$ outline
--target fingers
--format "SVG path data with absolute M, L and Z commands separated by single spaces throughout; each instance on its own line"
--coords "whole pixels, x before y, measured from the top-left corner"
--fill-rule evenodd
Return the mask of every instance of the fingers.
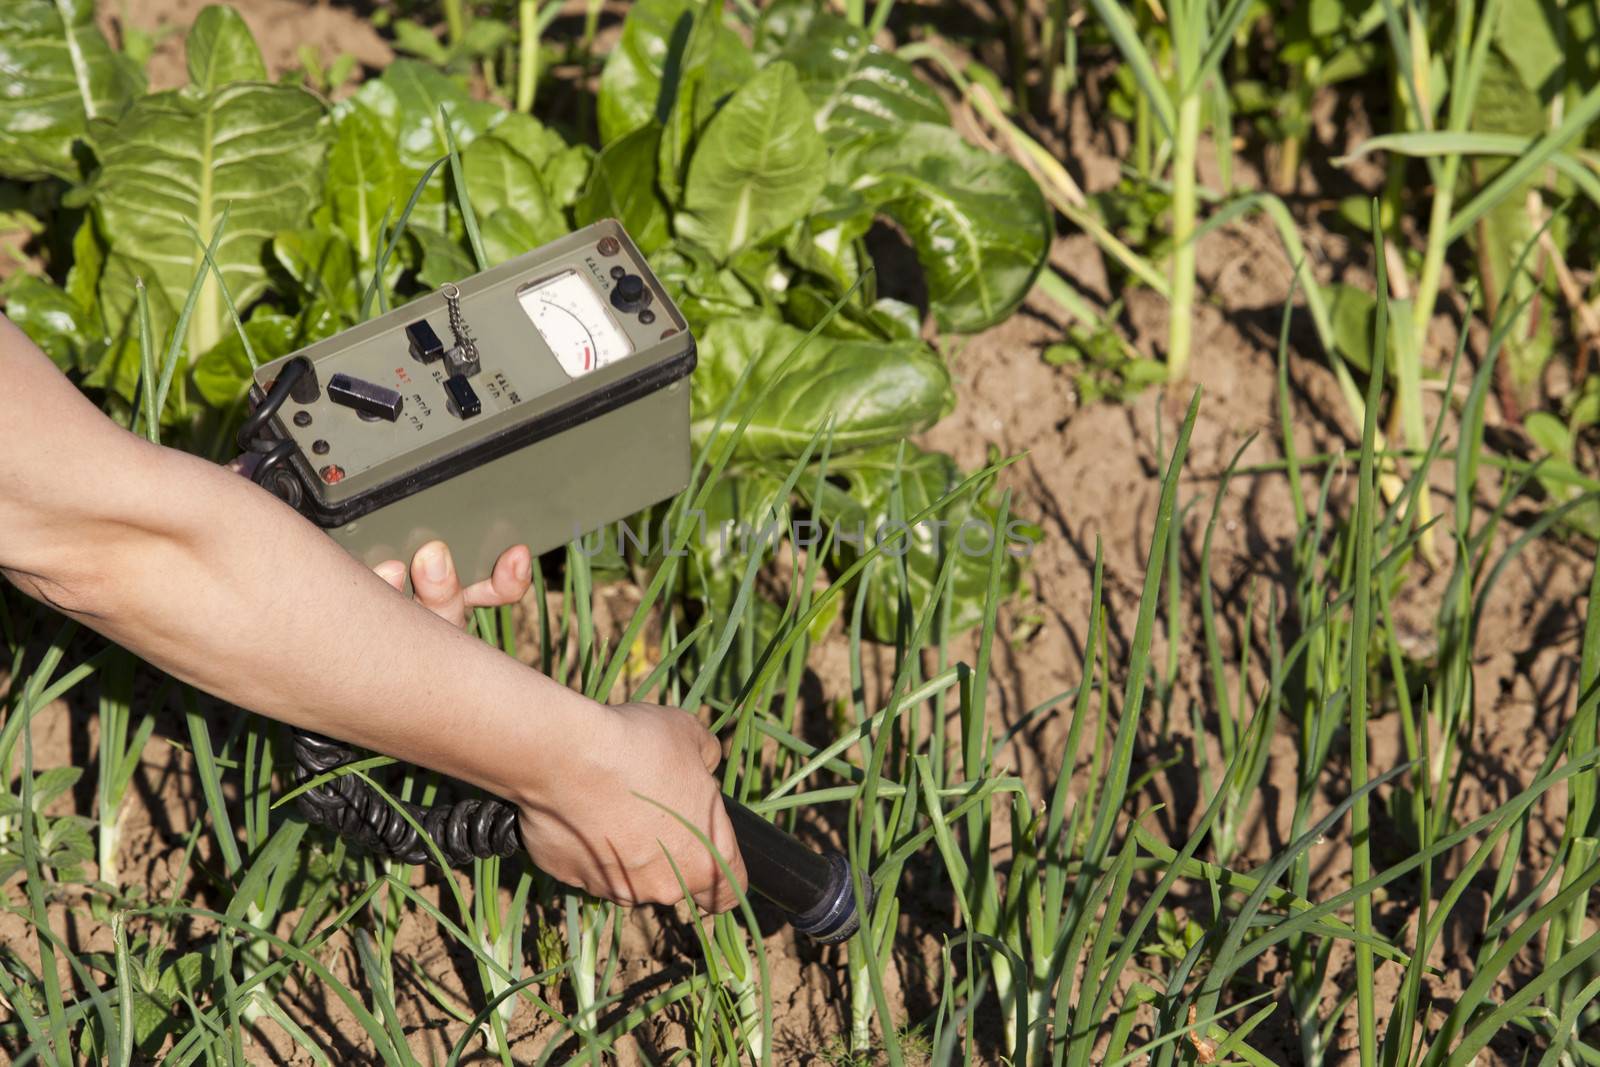
M 604 895 L 614 900 L 634 905 L 645 903 L 672 906 L 684 899 L 685 889 L 703 914 L 720 914 L 738 907 L 740 890 L 748 888 L 748 875 L 730 822 L 721 808 L 720 800 L 715 800 L 716 811 L 703 828 L 717 854 L 713 856 L 699 838 L 677 823 L 659 842 L 658 860 L 648 869 L 613 878 Z M 725 862 L 733 878 L 731 882 L 717 856 Z
M 532 554 L 527 545 L 519 545 L 506 550 L 498 559 L 491 577 L 467 587 L 463 593 L 467 608 L 498 607 L 519 602 L 531 586 Z
M 399 560 L 388 560 L 373 567 L 374 571 L 388 584 L 397 591 L 403 592 L 406 578 L 406 566 Z
M 710 821 L 710 838 L 718 853 L 725 859 L 739 889 L 748 888 L 748 875 L 730 822 L 718 794 Z M 712 864 L 712 882 L 708 887 L 694 894 L 694 900 L 701 909 L 714 914 L 730 911 L 738 905 L 739 897 L 734 885 L 730 883 L 720 864 L 709 855 L 705 858 Z
M 727 815 L 719 785 L 713 776 L 708 782 L 712 790 L 702 827 L 716 850 L 727 862 L 740 888 L 748 885 L 748 878 L 730 819 Z M 691 891 L 696 904 L 706 912 L 719 913 L 730 910 L 738 905 L 738 896 L 720 864 L 700 846 L 698 851 L 704 862 L 699 878 L 691 880 Z M 722 747 L 717 738 L 692 715 L 685 714 L 676 718 L 681 729 L 689 733 L 707 772 L 714 775 L 722 760 Z
M 722 747 L 720 742 L 693 714 L 675 709 L 660 709 L 666 712 L 672 725 L 680 734 L 694 745 L 695 749 L 708 772 L 716 772 L 722 761 Z
M 739 905 L 740 891 L 747 888 L 750 880 L 717 782 L 707 776 L 702 787 L 696 783 L 697 800 L 673 809 L 689 818 L 696 809 L 702 813 L 695 833 L 674 814 L 646 801 L 650 812 L 637 815 L 641 830 L 653 840 L 654 848 L 631 864 L 617 854 L 615 841 L 609 845 L 613 861 L 598 885 L 587 885 L 588 890 L 629 906 L 644 904 L 676 905 L 688 895 L 702 912 L 709 915 L 727 912 Z
M 518 602 L 531 586 L 532 556 L 527 546 L 515 546 L 501 555 L 490 578 L 463 589 L 448 546 L 436 540 L 423 545 L 413 557 L 410 574 L 415 597 L 420 604 L 452 625 L 465 627 L 468 609 L 480 607 L 497 607 Z M 396 590 L 403 590 L 407 568 L 399 561 L 391 560 L 378 565 L 373 569 Z
M 715 736 L 707 730 L 701 729 L 701 736 L 699 740 L 701 758 L 708 772 L 715 772 L 720 764 L 722 757 L 722 746 Z
M 421 547 L 412 559 L 411 578 L 417 602 L 454 626 L 463 627 L 466 622 L 466 600 L 448 547 L 441 541 L 432 541 Z

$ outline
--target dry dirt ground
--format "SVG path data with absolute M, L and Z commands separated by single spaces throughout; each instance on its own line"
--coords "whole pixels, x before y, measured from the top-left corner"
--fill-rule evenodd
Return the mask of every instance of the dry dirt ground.
M 967 469 L 984 463 L 991 448 L 1024 458 L 1001 475 L 1015 511 L 1045 530 L 1029 560 L 1026 598 L 1003 612 L 995 653 L 991 716 L 997 732 L 1011 729 L 1026 710 L 1078 683 L 1096 544 L 1104 551 L 1113 663 L 1130 641 L 1164 459 L 1188 396 L 1152 391 L 1127 404 L 1080 405 L 1069 374 L 1042 361 L 1041 349 L 1062 336 L 1061 310 L 1036 297 L 1013 320 L 960 346 L 952 361 L 960 400 L 955 413 L 927 434 L 923 443 L 952 452 Z M 1501 802 L 1528 780 L 1572 708 L 1590 548 L 1546 541 L 1524 554 L 1499 583 L 1485 613 L 1474 658 L 1478 718 L 1460 814 L 1468 818 Z M 1274 382 L 1278 322 L 1290 289 L 1290 266 L 1270 226 L 1247 221 L 1208 235 L 1198 247 L 1203 299 L 1196 312 L 1193 380 L 1204 396 L 1182 487 L 1182 500 L 1210 498 L 1232 455 L 1253 435 L 1244 464 L 1282 458 Z M 1224 498 L 1212 562 L 1219 614 L 1237 621 L 1251 599 L 1261 613 L 1273 588 L 1285 601 L 1295 524 L 1283 475 L 1236 478 Z M 1208 700 L 1193 579 L 1209 504 L 1195 508 L 1181 532 L 1186 585 L 1181 632 L 1158 634 L 1158 658 L 1169 640 L 1180 646 L 1180 679 L 1166 715 L 1150 715 L 1135 756 L 1137 766 L 1185 754 L 1173 772 L 1156 777 L 1141 801 L 1168 805 L 1157 824 L 1176 841 L 1186 836 L 1182 813 L 1199 813 L 1188 705 Z M 184 833 L 203 809 L 188 754 L 158 735 L 145 752 L 127 822 L 123 878 L 164 893 L 184 849 Z M 841 956 L 800 945 L 776 925 L 766 945 L 773 963 L 779 1063 L 815 1062 L 847 1025 Z M 368 22 L 347 7 L 299 0 L 235 0 L 277 71 L 294 66 L 303 43 L 379 68 L 392 53 Z M 428 921 L 411 918 L 400 933 L 402 1009 L 418 1056 L 437 1061 L 459 1032 L 415 981 L 426 973 L 464 1008 L 476 996 L 466 967 Z M 1303 453 L 1348 447 L 1359 435 L 1300 312 L 1290 332 L 1294 430 Z M 1289 197 L 1320 279 L 1372 283 L 1368 247 L 1322 224 L 1332 200 L 1370 188 L 1371 176 L 1315 167 L 1316 188 Z M 696 950 L 679 925 L 640 911 L 627 920 L 621 981 L 628 1003 L 688 972 Z M 1092 120 L 1101 110 L 1092 84 L 1054 124 L 1055 147 L 1091 193 L 1115 183 L 1126 133 Z M 1251 821 L 1242 863 L 1260 862 L 1285 840 L 1294 791 L 1295 739 L 1283 730 Z M 286 1007 L 328 1049 L 359 1063 L 364 1057 L 352 1020 L 312 984 L 288 989 Z M 999 756 L 1036 787 L 1056 774 L 1066 737 L 1063 718 L 1045 715 L 1021 728 Z M 41 766 L 93 762 L 92 709 L 63 707 L 39 719 L 36 762 Z M 1419 566 L 1397 610 L 1407 651 L 1429 649 L 1437 598 L 1448 573 L 1449 545 L 1437 569 Z M 1051 266 L 1103 305 L 1116 294 L 1091 241 L 1069 234 L 1056 241 Z M 151 30 L 184 25 L 203 4 L 195 0 L 112 0 L 105 17 Z M 928 985 L 914 938 L 891 975 L 897 1009 L 926 1015 L 937 992 Z M 1166 339 L 1165 307 L 1148 293 L 1133 293 L 1122 322 L 1141 351 L 1160 354 Z M 1365 120 L 1323 107 L 1313 151 L 1331 159 L 1357 140 Z M 818 649 L 812 664 L 824 706 L 849 690 L 843 643 L 835 639 Z M 1441 998 L 1461 985 L 1474 945 L 1465 927 L 1440 948 Z M 1400 758 L 1399 724 L 1392 715 L 1374 722 L 1373 766 L 1380 771 Z M 164 38 L 151 65 L 157 85 L 182 81 L 181 33 Z M 1462 309 L 1447 296 L 1432 335 L 1430 357 L 1437 366 L 1451 349 Z M 301 1062 L 276 1029 L 254 1032 L 251 1056 L 263 1062 Z M 513 1027 L 518 1062 L 533 1058 L 547 1039 L 529 1011 Z M 643 1027 L 640 1049 L 652 1059 L 681 1040 L 681 1030 L 668 1023 Z M 65 919 L 57 931 L 85 948 L 108 948 L 104 927 Z M 1292 1034 L 1269 1027 L 1257 1033 L 1274 1062 L 1295 1062 Z M 1348 882 L 1337 846 L 1317 872 L 1317 892 Z M 360 989 L 353 946 L 341 939 L 327 962 Z M 908 905 L 904 930 L 948 929 Z M 1333 983 L 1347 985 L 1349 960 L 1334 958 Z M 0 936 L 22 933 L 14 919 L 0 916 Z M 629 592 L 603 591 L 625 611 Z M 1335 477 L 1335 499 L 1348 500 L 1344 477 Z M 1440 482 L 1435 506 L 1445 506 L 1450 485 Z M 93 794 L 80 788 L 76 800 L 85 811 Z M 204 884 L 184 890 L 206 899 Z

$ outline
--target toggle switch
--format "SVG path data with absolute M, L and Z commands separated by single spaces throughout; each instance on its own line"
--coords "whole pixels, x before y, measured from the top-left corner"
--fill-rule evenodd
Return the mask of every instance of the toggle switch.
M 447 378 L 444 384 L 461 418 L 466 419 L 476 416 L 481 412 L 481 402 L 467 378 L 458 376 Z
M 327 393 L 333 402 L 350 408 L 364 416 L 383 419 L 392 422 L 397 421 L 403 406 L 403 397 L 398 391 L 342 373 L 331 376 L 327 384 Z
M 405 326 L 405 332 L 412 356 L 425 364 L 443 356 L 445 352 L 442 342 L 427 320 L 422 319 Z

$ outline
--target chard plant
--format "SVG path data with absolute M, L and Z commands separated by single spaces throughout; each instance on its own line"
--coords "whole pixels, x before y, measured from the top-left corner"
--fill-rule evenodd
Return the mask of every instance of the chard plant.
M 228 7 L 206 8 L 187 37 L 190 85 L 148 95 L 131 75 L 110 80 L 105 94 L 60 98 L 57 86 L 72 75 L 70 41 L 117 73 L 129 65 L 91 26 L 67 21 L 48 0 L 22 0 L 39 79 L 7 104 L 19 127 L 42 127 L 19 162 L 0 163 L 6 177 L 53 176 L 81 207 L 61 285 L 28 274 L 7 285 L 8 314 L 126 419 L 141 375 L 140 283 L 152 338 L 167 338 L 183 317 L 182 358 L 157 415 L 174 443 L 209 452 L 225 447 L 254 366 L 354 324 L 415 292 L 472 274 L 602 217 L 621 218 L 690 319 L 702 352 L 693 387 L 696 438 L 702 443 L 730 382 L 752 364 L 760 378 L 814 325 L 823 331 L 771 392 L 726 471 L 725 495 L 760 499 L 828 417 L 835 421 L 833 471 L 851 487 L 794 503 L 873 534 L 886 518 L 891 446 L 947 414 L 954 401 L 943 355 L 923 339 L 923 314 L 941 334 L 976 333 L 1013 313 L 1039 276 L 1052 230 L 1041 193 L 1021 166 L 972 146 L 953 129 L 944 103 L 906 60 L 871 43 L 871 29 L 795 1 L 740 15 L 756 46 L 748 49 L 718 6 L 655 0 L 634 5 L 600 74 L 595 106 L 599 151 L 569 141 L 525 112 L 471 97 L 462 80 L 423 61 L 402 58 L 333 107 L 302 86 L 267 83 L 264 63 L 242 20 Z M 925 308 L 882 294 L 866 236 L 886 220 L 910 241 L 926 296 Z M 948 458 L 914 451 L 906 467 L 934 498 L 960 480 Z M 692 595 L 714 596 L 730 585 L 726 571 L 698 540 Z M 875 574 L 868 633 L 882 638 L 901 575 Z M 955 625 L 976 623 L 982 592 L 969 564 L 956 576 Z M 906 594 L 926 604 L 934 557 L 919 551 Z M 837 570 L 861 556 L 860 539 L 838 545 Z M 62 112 L 56 127 L 42 125 L 49 108 Z M 1021 573 L 1008 556 L 1008 591 Z M 958 527 L 967 514 L 936 517 Z

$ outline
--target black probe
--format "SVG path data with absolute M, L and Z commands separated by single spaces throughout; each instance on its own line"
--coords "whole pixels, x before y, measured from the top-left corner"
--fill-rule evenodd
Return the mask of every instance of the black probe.
M 514 806 L 497 798 L 469 799 L 426 807 L 407 802 L 386 800 L 366 781 L 346 773 L 300 793 L 298 800 L 303 817 L 361 844 L 379 856 L 417 864 L 436 862 L 435 853 L 395 806 L 399 807 L 426 831 L 448 866 L 462 866 L 476 859 L 511 856 L 522 849 L 519 814 Z M 724 801 L 749 877 L 749 887 L 783 909 L 788 922 L 813 940 L 826 945 L 845 941 L 858 930 L 860 913 L 871 911 L 872 884 L 863 878 L 864 906 L 858 908 L 849 861 L 837 850 L 818 852 L 726 795 Z M 303 783 L 354 760 L 356 755 L 341 743 L 299 729 L 293 733 L 297 779 Z

